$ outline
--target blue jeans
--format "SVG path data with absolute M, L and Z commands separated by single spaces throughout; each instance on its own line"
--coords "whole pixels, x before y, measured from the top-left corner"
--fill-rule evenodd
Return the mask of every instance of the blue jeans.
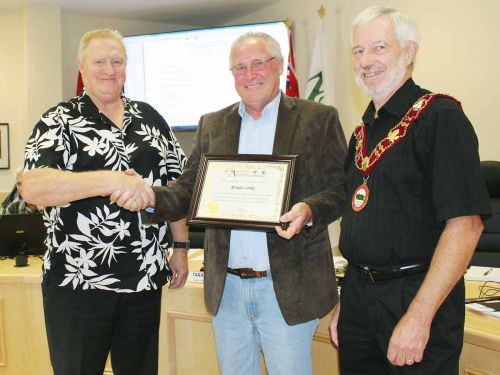
M 295 325 L 288 325 L 282 315 L 276 299 L 271 276 L 258 279 L 240 279 L 237 275 L 227 274 L 222 300 L 217 314 L 213 318 L 212 322 L 215 335 L 219 365 L 223 375 L 261 375 L 260 350 L 264 355 L 267 370 L 269 375 L 312 375 L 312 367 L 311 351 L 313 336 L 318 324 L 319 319 Z

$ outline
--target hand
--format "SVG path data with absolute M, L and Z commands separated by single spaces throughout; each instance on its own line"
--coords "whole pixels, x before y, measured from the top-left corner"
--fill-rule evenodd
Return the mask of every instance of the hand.
M 26 204 L 27 212 L 32 213 L 40 211 L 43 209 L 43 206 L 38 206 L 27 201 L 23 196 L 23 185 L 22 183 L 24 175 L 24 171 L 22 168 L 18 168 L 16 172 L 16 187 L 17 191 L 21 197 L 25 200 Z
M 306 223 L 310 221 L 313 215 L 312 211 L 308 204 L 303 202 L 299 202 L 292 207 L 291 210 L 280 217 L 280 221 L 284 223 L 289 223 L 289 227 L 285 230 L 278 226 L 275 227 L 276 231 L 278 235 L 286 239 L 291 239 L 294 235 L 299 234 L 302 229 Z
M 111 203 L 115 203 L 119 206 L 125 209 L 136 212 L 145 208 L 154 206 L 155 197 L 152 188 L 147 184 L 145 180 L 132 169 L 131 169 L 121 173 L 119 183 L 120 189 L 111 194 L 110 199 Z
M 329 330 L 331 338 L 332 341 L 337 348 L 338 348 L 338 322 L 340 310 L 340 300 L 339 300 L 334 308 L 332 313 L 332 317 L 329 326 Z
M 128 191 L 123 192 L 120 190 L 116 190 L 110 197 L 110 201 L 112 204 L 115 203 L 120 207 L 133 212 L 141 211 L 140 204 L 132 197 L 132 193 Z
M 187 251 L 183 249 L 174 249 L 172 254 L 169 260 L 169 263 L 173 273 L 169 288 L 175 289 L 180 288 L 184 285 L 187 279 L 188 271 L 189 271 L 188 266 Z
M 115 203 L 121 195 L 121 191 L 120 190 L 116 190 L 111 196 L 115 198 L 110 198 L 112 203 Z M 124 173 L 125 175 L 132 176 L 138 176 L 138 173 L 133 169 L 128 169 L 124 171 L 121 172 Z M 106 196 L 108 195 L 104 195 L 102 196 Z
M 389 344 L 387 353 L 387 357 L 390 363 L 396 366 L 412 365 L 422 361 L 424 351 L 428 341 L 430 333 L 430 324 L 423 324 L 421 318 L 412 316 L 408 311 L 398 323 L 393 331 Z

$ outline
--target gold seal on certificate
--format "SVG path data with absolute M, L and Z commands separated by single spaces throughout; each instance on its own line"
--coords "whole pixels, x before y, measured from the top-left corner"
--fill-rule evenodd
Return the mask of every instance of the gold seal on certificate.
M 272 229 L 277 225 L 281 225 L 279 219 L 290 207 L 296 161 L 297 155 L 224 155 L 204 154 L 201 159 L 187 220 L 189 225 L 217 226 L 262 229 Z

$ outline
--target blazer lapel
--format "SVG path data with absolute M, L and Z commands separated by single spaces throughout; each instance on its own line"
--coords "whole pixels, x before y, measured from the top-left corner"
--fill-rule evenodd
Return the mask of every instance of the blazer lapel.
M 292 143 L 298 123 L 297 119 L 298 113 L 294 99 L 288 97 L 282 93 L 278 113 L 277 123 L 273 147 L 273 155 L 288 154 L 290 151 Z
M 238 113 L 239 103 L 236 103 L 229 111 L 224 117 L 223 131 L 224 147 L 224 154 L 238 154 L 239 140 L 241 124 L 241 118 Z
M 232 106 L 224 116 L 224 122 L 222 126 L 222 133 L 223 145 L 220 153 L 223 154 L 233 155 L 238 154 L 239 139 L 241 124 L 241 118 L 238 112 L 239 102 Z M 216 231 L 218 233 L 218 240 L 213 243 L 213 248 L 221 248 L 225 255 L 215 258 L 220 262 L 219 266 L 224 268 L 227 267 L 227 261 L 229 250 L 230 237 L 231 229 L 221 229 Z
M 273 154 L 276 155 L 289 153 L 298 123 L 298 113 L 294 99 L 288 97 L 282 93 L 278 113 L 277 123 L 273 148 Z M 241 124 L 241 118 L 238 113 L 239 103 L 236 103 L 224 117 L 223 131 L 224 147 L 224 153 L 229 154 L 238 154 L 239 140 Z

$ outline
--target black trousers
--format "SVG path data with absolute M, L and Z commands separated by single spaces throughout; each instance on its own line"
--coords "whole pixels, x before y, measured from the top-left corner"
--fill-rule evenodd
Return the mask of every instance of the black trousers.
M 425 276 L 424 273 L 389 281 L 377 282 L 372 284 L 360 279 L 355 269 L 348 268 L 341 290 L 341 307 L 338 326 L 340 371 L 342 375 L 404 375 L 457 375 L 459 359 L 463 344 L 463 329 L 465 316 L 463 279 L 457 284 L 436 314 L 431 326 L 430 337 L 424 353 L 422 362 L 409 366 L 393 366 L 387 359 L 387 351 L 392 332 L 399 320 L 406 311 L 420 287 Z
M 132 293 L 118 293 L 99 290 L 77 291 L 42 285 L 44 312 L 50 354 L 54 375 L 102 375 L 108 354 L 111 353 L 111 361 L 114 375 L 158 375 L 158 338 L 161 304 L 161 290 Z

